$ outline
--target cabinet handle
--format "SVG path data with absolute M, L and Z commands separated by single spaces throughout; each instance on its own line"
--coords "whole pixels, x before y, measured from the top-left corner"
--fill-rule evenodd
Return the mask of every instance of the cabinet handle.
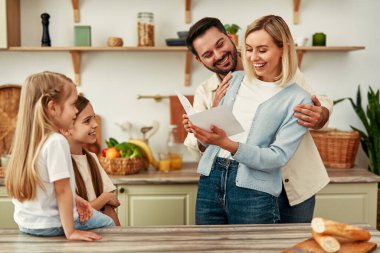
M 125 189 L 123 187 L 119 189 L 119 193 L 121 193 L 121 194 L 125 192 Z

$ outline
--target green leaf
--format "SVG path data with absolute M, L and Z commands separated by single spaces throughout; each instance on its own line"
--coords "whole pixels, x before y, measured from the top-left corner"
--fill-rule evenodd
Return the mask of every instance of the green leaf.
M 225 30 L 231 34 L 236 34 L 240 29 L 240 27 L 236 24 L 225 24 L 224 26 Z
M 334 101 L 334 105 L 339 103 L 346 99 L 350 101 L 351 105 L 354 110 L 356 114 L 364 125 L 365 131 L 359 130 L 358 128 L 351 126 L 352 129 L 360 133 L 360 138 L 362 147 L 369 159 L 369 170 L 378 175 L 380 175 L 380 101 L 379 99 L 380 95 L 379 89 L 375 92 L 370 86 L 367 94 L 367 98 L 368 102 L 365 112 L 362 106 L 362 100 L 360 88 L 359 84 L 356 96 L 356 104 L 352 98 L 345 98 Z

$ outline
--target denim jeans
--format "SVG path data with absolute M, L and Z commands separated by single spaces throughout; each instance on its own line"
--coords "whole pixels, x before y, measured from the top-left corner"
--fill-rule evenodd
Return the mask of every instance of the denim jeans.
M 205 176 L 201 175 L 199 182 L 196 206 L 196 224 L 201 225 L 226 224 L 271 224 L 279 222 L 279 211 L 277 202 L 277 198 L 267 193 L 251 189 L 244 188 L 236 186 L 236 178 L 238 167 L 238 162 L 232 160 L 217 157 L 209 176 Z
M 90 218 L 90 219 L 83 223 L 80 223 L 80 222 L 78 217 L 74 222 L 74 228 L 77 230 L 89 230 L 102 227 L 106 227 L 115 226 L 113 219 L 94 209 L 93 210 L 93 214 Z M 63 227 L 57 227 L 41 229 L 32 229 L 21 227 L 19 227 L 20 231 L 29 234 L 39 236 L 59 236 L 64 235 L 64 232 Z
M 278 196 L 278 201 L 280 213 L 280 223 L 310 223 L 313 217 L 314 208 L 315 204 L 315 195 L 304 201 L 299 204 L 292 206 L 289 205 L 289 202 L 284 187 L 283 187 L 282 191 L 279 197 Z

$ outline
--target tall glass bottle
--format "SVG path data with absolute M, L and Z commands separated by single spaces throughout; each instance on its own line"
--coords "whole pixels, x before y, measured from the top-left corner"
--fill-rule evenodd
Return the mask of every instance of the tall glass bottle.
M 167 145 L 167 151 L 170 157 L 171 163 L 171 168 L 172 170 L 176 170 L 181 169 L 182 165 L 182 155 L 180 151 L 181 149 L 181 143 L 179 142 L 179 138 L 178 134 L 177 125 L 170 125 L 169 128 L 168 138 Z

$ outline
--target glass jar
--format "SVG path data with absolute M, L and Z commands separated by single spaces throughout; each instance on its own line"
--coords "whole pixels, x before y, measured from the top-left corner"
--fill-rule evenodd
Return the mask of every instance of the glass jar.
M 152 12 L 139 12 L 137 17 L 138 17 L 137 25 L 138 37 L 138 46 L 154 46 L 155 42 L 154 41 L 154 16 Z
M 172 170 L 178 170 L 182 168 L 182 155 L 180 152 L 181 148 L 181 144 L 179 141 L 179 137 L 177 127 L 177 125 L 170 125 L 169 127 L 169 131 L 167 145 L 167 152 L 170 158 L 171 163 L 170 168 Z

